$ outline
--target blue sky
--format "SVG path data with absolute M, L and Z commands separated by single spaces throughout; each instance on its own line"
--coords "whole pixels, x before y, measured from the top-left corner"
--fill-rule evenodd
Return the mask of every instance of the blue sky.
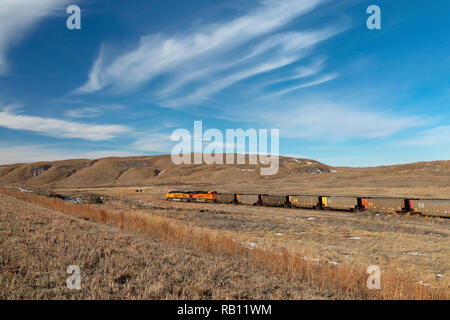
M 450 3 L 446 1 L 367 1 L 275 0 L 181 1 L 41 0 L 0 0 L 0 164 L 44 160 L 170 153 L 173 144 L 169 135 L 179 127 L 192 131 L 194 120 L 202 120 L 204 129 L 280 128 L 280 154 L 311 158 L 333 165 L 363 166 L 450 159 Z M 366 7 L 376 3 L 381 9 L 381 30 L 368 30 Z M 66 8 L 74 3 L 81 8 L 81 30 L 68 30 Z

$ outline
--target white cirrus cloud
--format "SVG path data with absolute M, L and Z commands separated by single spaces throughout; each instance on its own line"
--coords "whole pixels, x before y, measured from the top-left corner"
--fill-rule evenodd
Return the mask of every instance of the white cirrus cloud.
M 110 125 L 90 124 L 63 120 L 51 118 L 47 118 L 36 116 L 23 115 L 12 112 L 10 108 L 7 107 L 0 110 L 0 126 L 16 130 L 25 130 L 49 136 L 60 138 L 76 138 L 93 141 L 109 140 L 120 135 L 131 131 L 131 129 L 122 125 Z
M 325 60 L 323 57 L 322 59 L 318 59 L 309 65 L 296 68 L 292 74 L 288 76 L 285 76 L 277 78 L 266 82 L 262 85 L 270 85 L 284 82 L 288 81 L 297 80 L 314 75 L 318 73 L 323 69 L 323 65 Z
M 291 138 L 298 138 L 327 141 L 332 142 L 349 140 L 350 139 L 370 139 L 387 137 L 403 130 L 416 127 L 418 122 L 423 123 L 427 120 L 419 116 L 405 116 L 389 111 L 364 109 L 352 106 L 323 101 L 317 101 L 315 102 L 307 102 L 288 109 L 281 109 L 277 112 L 269 111 L 259 113 L 264 115 L 264 119 L 259 119 L 269 124 L 274 128 L 280 128 L 280 136 Z
M 170 153 L 172 149 L 175 145 L 180 143 L 181 141 L 177 141 L 171 140 L 171 134 L 167 134 L 158 132 L 154 132 L 150 133 L 144 134 L 131 144 L 131 149 L 135 150 L 153 152 L 159 152 Z M 215 141 L 214 139 L 206 140 L 204 136 L 200 137 L 195 137 L 193 133 L 186 129 L 187 130 L 185 136 L 184 133 L 180 139 L 187 139 L 191 144 L 191 151 L 195 147 L 193 146 L 194 140 L 202 143 L 202 147 L 203 149 L 207 148 L 216 150 L 216 152 L 226 150 L 227 147 L 233 148 L 246 147 L 239 143 L 230 143 L 222 141 Z M 220 133 L 224 134 L 223 135 L 224 138 L 226 134 L 225 131 Z
M 98 105 L 90 107 L 85 107 L 70 109 L 67 112 L 67 116 L 73 118 L 94 118 L 98 117 L 106 112 L 114 111 L 119 110 L 123 110 L 124 106 L 117 104 L 112 104 L 108 105 Z
M 198 100 L 194 99 L 192 93 L 185 97 L 182 96 L 177 99 L 170 101 L 164 101 L 164 105 L 174 107 L 173 101 L 180 102 L 180 105 L 186 105 L 184 98 L 190 98 L 190 102 L 197 102 L 206 96 L 207 97 L 212 94 L 237 82 L 259 73 L 251 71 L 266 65 L 270 62 L 275 63 L 290 59 L 288 63 L 281 65 L 280 67 L 304 58 L 309 52 L 311 47 L 319 42 L 331 37 L 341 31 L 343 28 L 330 27 L 318 31 L 296 32 L 286 32 L 274 35 L 250 48 L 247 53 L 242 56 L 236 57 L 232 56 L 222 57 L 224 56 L 212 57 L 203 61 L 196 62 L 172 72 L 173 77 L 156 95 L 162 100 L 176 94 L 178 89 L 182 88 L 186 85 L 198 84 L 196 91 L 204 94 L 197 94 Z M 323 58 L 313 64 L 305 67 L 297 67 L 294 72 L 290 77 L 295 78 L 303 77 L 314 74 L 320 71 L 318 64 L 323 64 Z M 216 86 L 219 90 L 213 90 Z M 249 76 L 245 76 L 248 72 Z M 229 82 L 233 79 L 237 80 Z
M 282 95 L 298 90 L 302 89 L 319 85 L 330 81 L 335 79 L 340 75 L 336 73 L 331 73 L 333 74 L 327 74 L 316 79 L 311 81 L 295 85 L 282 90 L 276 91 L 278 92 L 273 93 L 273 95 Z
M 235 66 L 241 62 L 251 64 L 246 68 L 253 68 L 262 63 L 261 53 L 272 53 L 273 49 L 279 58 L 284 58 L 289 53 L 303 49 L 309 45 L 327 38 L 340 31 L 326 29 L 312 32 L 298 33 L 282 33 L 276 36 L 270 37 L 270 35 L 285 26 L 294 19 L 309 12 L 325 0 L 306 0 L 302 1 L 290 0 L 264 0 L 258 9 L 230 21 L 210 25 L 198 26 L 193 30 L 172 36 L 167 36 L 159 34 L 144 36 L 133 50 L 117 55 L 103 46 L 101 51 L 90 72 L 88 81 L 75 91 L 79 93 L 90 93 L 110 87 L 118 91 L 133 89 L 150 81 L 163 74 L 173 73 L 175 80 L 181 74 L 183 78 L 191 80 L 195 79 L 208 80 L 208 76 Z M 188 82 L 176 80 L 173 90 Z M 244 52 L 243 56 L 234 52 L 238 48 Z M 254 50 L 247 50 L 242 46 L 251 46 Z M 255 61 L 248 61 L 254 57 L 259 59 Z M 231 77 L 229 73 L 221 77 Z M 163 94 L 167 94 L 167 90 L 162 89 Z M 215 75 L 215 79 L 219 80 L 220 76 Z
M 164 103 L 165 106 L 169 106 L 176 107 L 180 105 L 187 105 L 199 102 L 224 89 L 238 82 L 256 75 L 271 71 L 282 67 L 292 63 L 298 58 L 296 57 L 282 57 L 272 61 L 267 61 L 260 64 L 229 75 L 211 83 L 202 86 L 194 92 L 176 100 L 169 100 Z
M 400 144 L 404 145 L 413 146 L 444 146 L 448 147 L 450 144 L 450 125 L 444 125 L 442 126 L 438 126 L 431 129 L 425 130 L 418 133 L 417 137 L 413 139 L 409 139 L 401 142 Z
M 248 104 L 234 106 L 226 105 L 226 111 L 216 116 L 229 121 L 244 121 L 255 123 L 264 128 L 279 129 L 281 138 L 291 138 L 334 143 L 357 139 L 363 140 L 387 137 L 411 128 L 416 128 L 419 122 L 421 126 L 431 124 L 433 119 L 418 115 L 407 115 L 387 109 L 362 107 L 355 102 L 351 103 L 336 102 L 325 99 L 312 98 L 298 99 L 289 99 L 283 95 L 282 99 L 267 96 L 266 100 L 262 99 Z
M 30 31 L 32 31 L 36 24 L 45 17 L 53 14 L 59 10 L 64 13 L 66 11 L 60 10 L 70 1 L 66 0 L 0 0 L 0 74 L 4 74 L 8 69 L 6 58 L 8 50 Z
M 92 107 L 84 107 L 82 108 L 72 109 L 67 111 L 67 115 L 72 118 L 93 118 L 98 117 L 101 113 L 103 111 L 98 108 Z
M 162 133 L 149 133 L 147 134 L 143 134 L 142 136 L 132 143 L 131 148 L 137 150 L 141 151 L 156 152 L 169 152 L 176 143 L 171 140 L 171 135 Z
M 135 156 L 136 154 L 131 152 L 120 150 L 111 150 L 89 151 L 84 150 L 78 151 L 73 149 L 67 149 L 49 146 L 47 145 L 22 145 L 18 146 L 0 145 L 0 165 L 4 165 L 18 163 L 26 163 L 42 161 L 52 161 L 72 159 L 95 159 L 114 156 L 118 157 Z

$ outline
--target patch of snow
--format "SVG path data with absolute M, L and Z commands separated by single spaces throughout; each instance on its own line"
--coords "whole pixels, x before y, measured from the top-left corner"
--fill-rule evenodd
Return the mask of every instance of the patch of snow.
M 417 283 L 419 283 L 419 285 L 424 286 L 431 286 L 431 284 L 425 283 L 421 280 Z
M 419 252 L 407 252 L 404 254 L 419 256 L 425 256 L 427 255 Z
M 33 191 L 31 190 L 24 189 L 20 187 L 16 188 L 22 192 L 30 193 Z
M 308 261 L 312 261 L 315 263 L 313 264 L 320 265 L 320 259 L 318 258 L 310 258 L 306 256 L 301 257 L 303 258 L 303 260 Z
M 286 220 L 292 220 L 292 218 L 288 217 L 287 216 Z
M 437 279 L 438 278 L 440 278 L 445 277 L 441 274 L 436 274 Z
M 280 236 L 282 236 L 282 233 L 275 233 L 275 235 Z
M 314 217 L 310 217 L 305 220 L 311 221 L 316 219 Z
M 360 240 L 362 238 L 358 237 L 352 236 L 354 237 L 350 237 L 350 239 L 356 240 Z
M 438 233 L 434 233 L 430 232 L 429 235 L 434 236 L 438 236 L 438 237 L 442 235 Z
M 418 282 L 419 285 L 433 288 L 437 288 L 436 287 L 430 284 L 426 283 L 421 280 Z
M 333 261 L 331 261 L 327 263 L 330 263 L 328 264 L 336 265 L 340 265 L 340 263 Z
M 256 171 L 253 169 L 241 169 L 241 171 Z
M 337 173 L 338 171 L 334 169 L 331 169 L 330 173 Z
M 249 244 L 249 248 L 252 249 L 256 248 L 257 246 L 257 244 L 252 242 L 252 243 Z
M 314 164 L 308 161 L 306 161 L 307 164 L 311 165 Z

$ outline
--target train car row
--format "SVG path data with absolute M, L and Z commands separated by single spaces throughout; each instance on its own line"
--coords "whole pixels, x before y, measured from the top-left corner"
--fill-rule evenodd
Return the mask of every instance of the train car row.
M 385 213 L 414 213 L 431 216 L 450 217 L 450 200 L 426 199 L 407 199 L 384 197 L 335 196 L 309 195 L 280 195 L 258 194 L 232 194 L 218 193 L 214 191 L 169 191 L 166 196 L 166 200 L 178 201 L 201 202 L 211 202 L 250 205 L 273 206 L 313 209 L 361 211 L 368 210 Z

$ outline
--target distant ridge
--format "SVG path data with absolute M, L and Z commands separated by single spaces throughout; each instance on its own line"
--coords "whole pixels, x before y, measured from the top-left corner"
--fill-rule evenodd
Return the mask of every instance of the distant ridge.
M 93 160 L 83 159 L 37 162 L 24 164 L 0 165 L 0 186 L 43 188 L 81 188 L 104 187 L 158 187 L 162 190 L 175 186 L 191 186 L 222 191 L 253 191 L 279 193 L 288 192 L 321 192 L 337 194 L 360 194 L 437 197 L 450 198 L 450 161 L 419 162 L 408 164 L 362 168 L 332 167 L 314 160 L 288 157 L 280 157 L 278 174 L 271 176 L 261 176 L 260 171 L 260 164 L 254 165 L 247 164 L 237 165 L 205 165 L 174 165 L 170 155 L 156 155 L 157 156 L 110 157 Z
M 215 181 L 221 183 L 231 180 L 236 182 L 252 180 L 265 179 L 260 173 L 260 164 L 252 165 L 248 164 L 248 155 L 245 164 L 233 165 L 204 165 L 175 165 L 171 160 L 170 155 L 158 155 L 156 156 L 124 157 L 111 157 L 94 160 L 80 159 L 74 160 L 52 161 L 7 165 L 0 167 L 0 185 L 13 185 L 71 187 L 122 186 L 164 184 L 173 184 L 181 181 L 192 183 L 206 181 L 210 182 Z M 267 177 L 271 179 L 277 179 L 292 175 L 304 175 L 321 174 L 333 172 L 333 168 L 313 160 L 305 159 L 297 159 L 286 157 L 280 157 L 280 168 L 276 175 Z

